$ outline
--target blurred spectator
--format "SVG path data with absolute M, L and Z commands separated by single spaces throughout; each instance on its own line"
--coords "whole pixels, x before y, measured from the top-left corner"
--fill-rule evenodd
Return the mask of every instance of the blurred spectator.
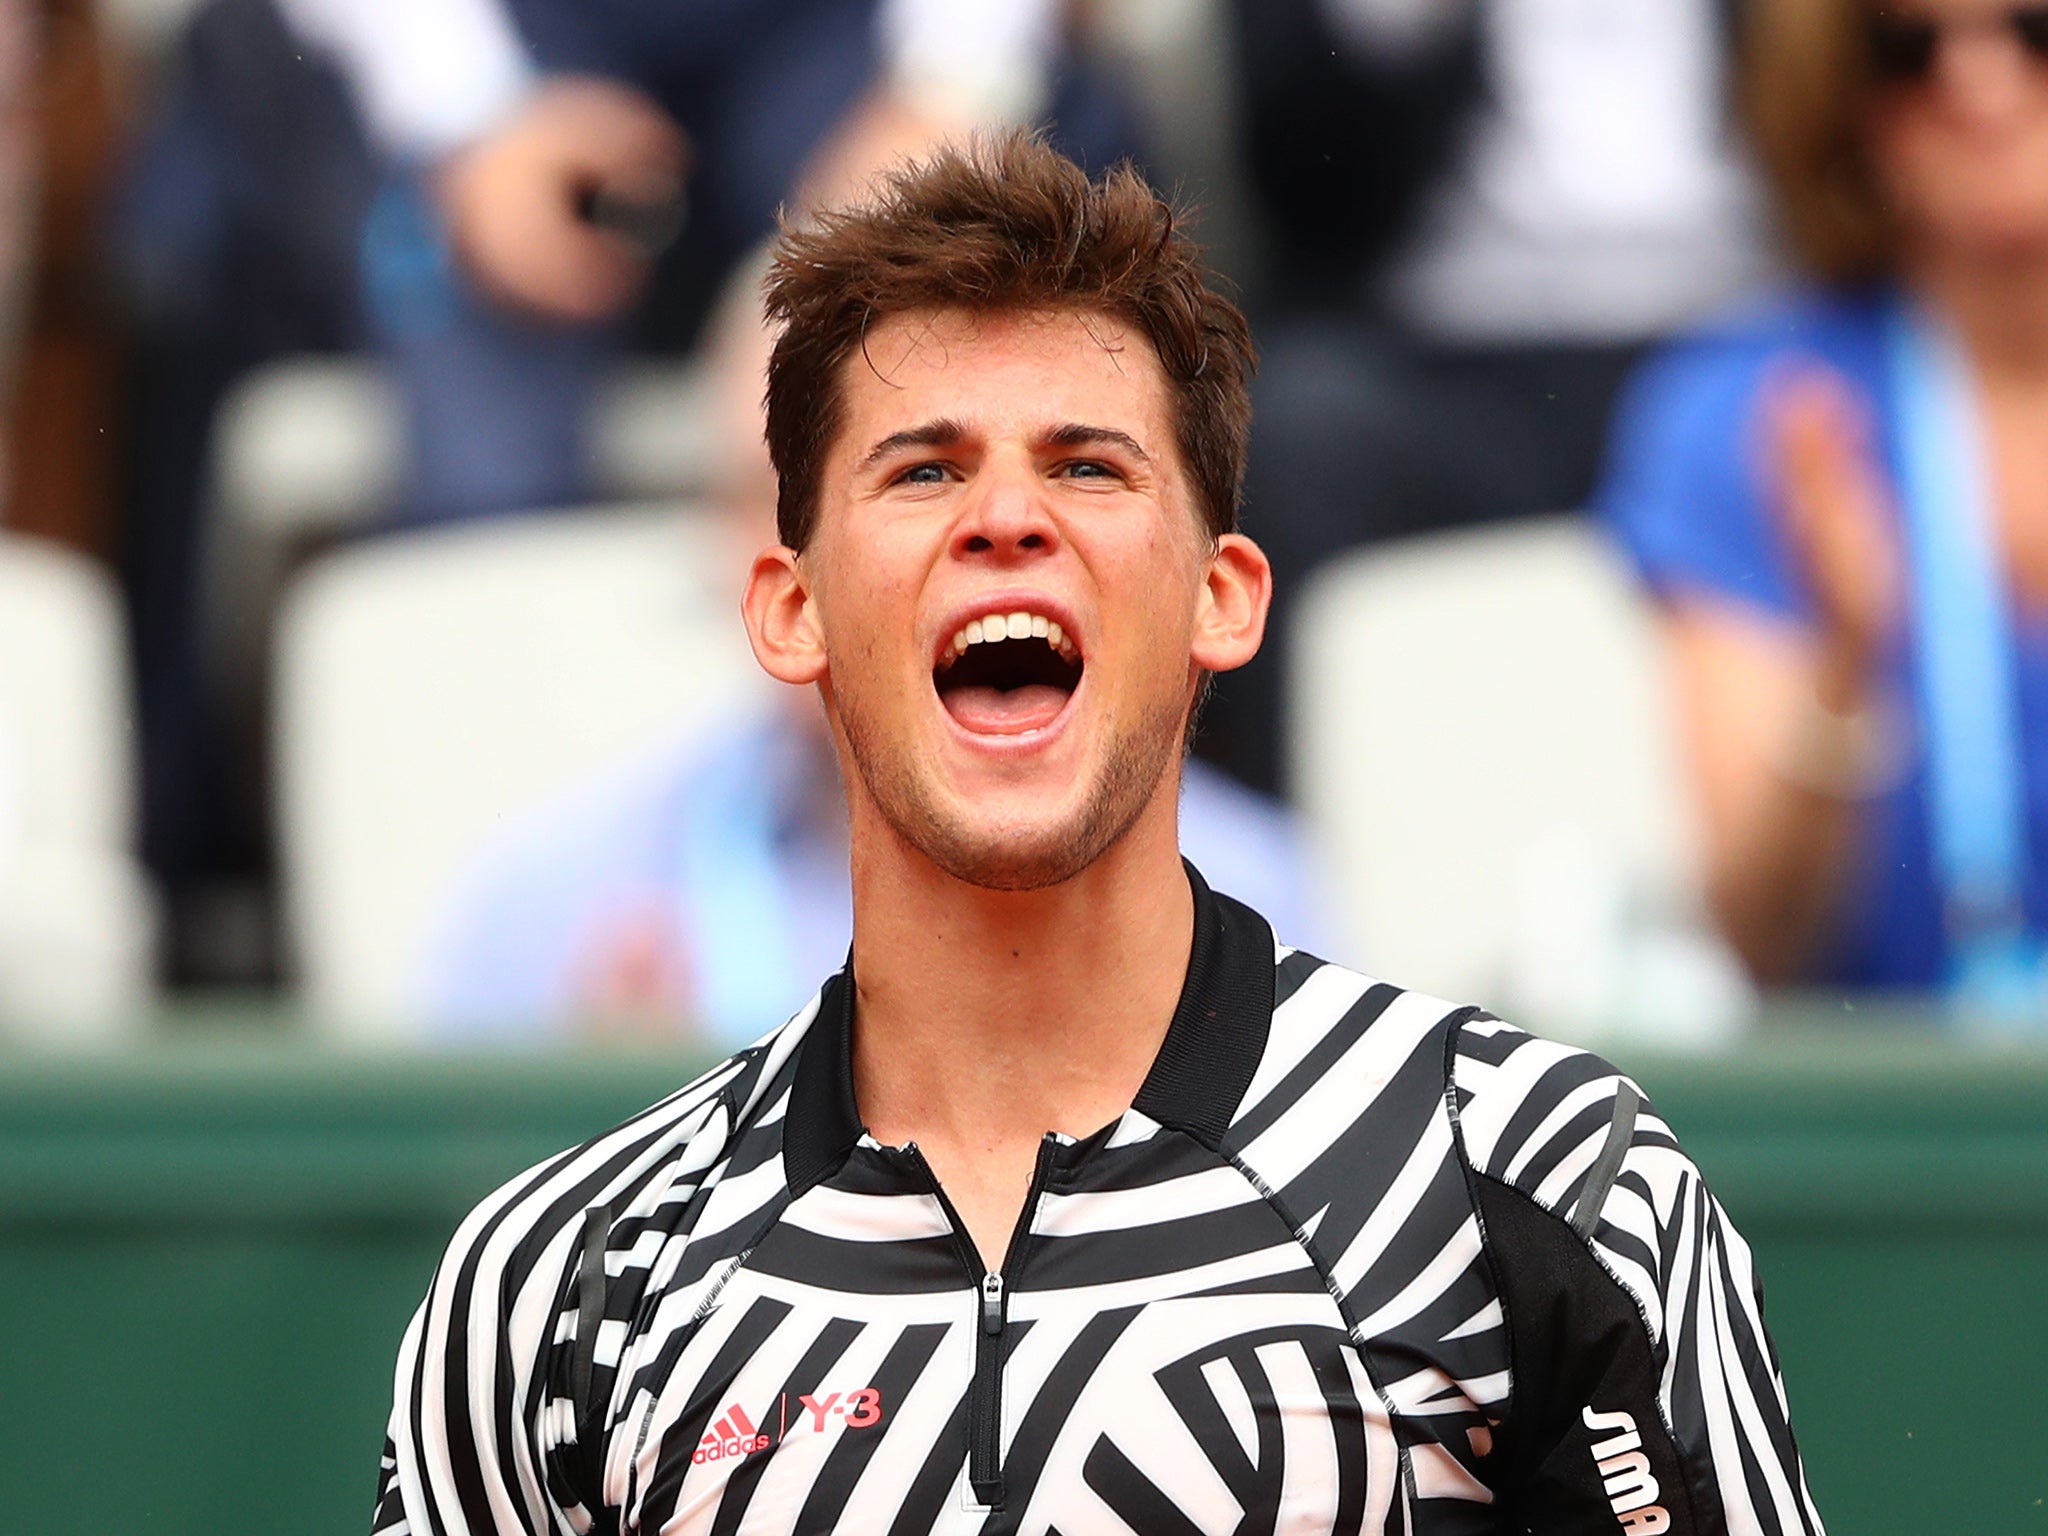
M 1762 978 L 1953 991 L 1967 1005 L 2004 1016 L 2043 1012 L 2042 934 L 2048 925 L 2048 433 L 2048 23 L 2038 10 L 1945 0 L 1875 10 L 1852 0 L 1761 0 L 1750 22 L 1747 92 L 1757 136 L 1810 281 L 1668 349 L 1630 385 L 1600 503 L 1662 603 L 1704 821 L 1711 899 L 1727 932 Z
M 108 20 L 99 0 L 0 0 L 0 458 L 5 460 L 0 511 L 8 528 L 57 540 L 94 555 L 112 554 L 113 454 L 120 338 L 104 303 L 101 224 L 119 105 Z
M 208 654 L 202 510 L 211 421 L 231 382 L 259 363 L 292 352 L 373 349 L 393 365 L 407 405 L 409 465 L 400 516 L 430 520 L 585 500 L 586 426 L 597 387 L 628 345 L 685 351 L 724 273 L 802 187 L 841 187 L 888 157 L 985 117 L 1050 112 L 1077 153 L 1105 159 L 1132 145 L 1116 92 L 1062 55 L 1059 0 L 607 0 L 206 0 L 182 42 L 117 204 L 116 262 L 139 330 L 126 546 L 140 676 L 148 859 L 172 896 L 174 975 L 214 977 L 205 939 L 213 892 L 245 883 L 264 863 L 263 793 L 246 706 L 238 723 Z
M 784 1020 L 811 994 L 812 978 L 842 965 L 852 933 L 844 804 L 828 732 L 809 696 L 749 722 L 708 750 L 677 753 L 634 766 L 530 816 L 494 841 L 470 871 L 430 953 L 423 1004 L 439 1035 L 447 1040 L 542 1040 L 575 1032 L 673 1034 L 688 1026 L 708 1045 L 735 1050 Z M 1187 766 L 1181 806 L 1183 848 L 1216 888 L 1238 896 L 1308 935 L 1316 908 L 1299 837 L 1286 812 L 1203 764 Z
M 1582 508 L 1591 489 L 1612 394 L 1640 347 L 1752 282 L 1763 261 L 1748 181 L 1731 148 L 1722 76 L 1730 9 L 1724 0 L 1237 0 L 1247 167 L 1268 231 L 1267 270 L 1256 294 L 1261 357 L 1246 525 L 1274 559 L 1280 636 L 1301 578 L 1330 554 L 1369 540 L 1507 516 Z M 1240 739 L 1213 750 L 1255 783 L 1276 782 L 1280 646 L 1226 683 L 1218 698 Z
M 886 160 L 981 123 L 1050 117 L 1066 148 L 1097 162 L 1133 147 L 1112 92 L 1060 57 L 1062 0 L 528 0 L 279 0 L 294 24 L 341 63 L 379 145 L 401 172 L 381 196 L 364 232 L 367 316 L 407 389 L 413 451 L 406 512 L 423 520 L 573 502 L 585 497 L 583 432 L 595 386 L 625 339 L 618 322 L 662 264 L 668 331 L 686 333 L 732 260 L 767 231 L 781 202 L 835 196 Z
M 174 980 L 257 980 L 213 951 L 214 906 L 263 861 L 265 798 L 247 741 L 234 735 L 209 644 L 203 505 L 213 417 L 232 382 L 262 362 L 290 353 L 346 350 L 361 343 L 355 253 L 378 173 L 342 83 L 288 31 L 269 0 L 206 0 L 178 40 L 131 145 L 109 224 L 109 261 L 130 325 L 129 412 L 122 560 L 136 664 L 145 859 L 167 896 L 169 970 Z
M 576 1029 L 674 1033 L 688 1024 L 719 1049 L 738 1048 L 783 1020 L 809 996 L 810 978 L 840 966 L 852 936 L 846 813 L 830 732 L 812 692 L 791 693 L 708 748 L 661 753 L 543 808 L 495 839 L 462 882 L 428 958 L 424 1010 L 447 1039 L 545 1039 Z M 1190 764 L 1182 796 L 1182 846 L 1215 887 L 1255 904 L 1303 942 L 1317 942 L 1316 902 L 1301 841 L 1285 811 L 1200 764 Z M 732 587 L 736 593 L 755 549 L 774 540 L 774 481 L 763 441 L 760 400 L 768 347 L 753 283 L 738 284 L 719 323 L 720 511 L 732 524 Z

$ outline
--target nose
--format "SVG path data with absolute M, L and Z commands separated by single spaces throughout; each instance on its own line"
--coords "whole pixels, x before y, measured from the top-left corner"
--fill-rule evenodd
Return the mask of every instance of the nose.
M 985 464 L 964 501 L 952 544 L 956 556 L 1008 562 L 1041 556 L 1058 547 L 1059 532 L 1043 485 L 1031 464 L 992 461 Z

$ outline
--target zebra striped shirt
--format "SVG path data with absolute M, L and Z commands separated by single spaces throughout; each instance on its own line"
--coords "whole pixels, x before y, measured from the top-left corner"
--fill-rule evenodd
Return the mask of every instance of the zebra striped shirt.
M 380 1535 L 795 1532 L 1260 1533 L 1676 1532 L 1817 1534 L 1747 1248 L 1637 1087 L 1599 1059 L 1282 947 L 1252 910 L 1210 892 L 1192 872 L 1198 920 L 1188 979 L 1158 1058 L 1129 1111 L 1087 1139 L 1047 1136 L 1019 1227 L 999 1269 L 985 1269 L 916 1147 L 884 1147 L 862 1129 L 851 1089 L 852 984 L 842 972 L 788 1025 L 630 1121 L 511 1180 L 463 1221 L 402 1344 L 373 1528 Z

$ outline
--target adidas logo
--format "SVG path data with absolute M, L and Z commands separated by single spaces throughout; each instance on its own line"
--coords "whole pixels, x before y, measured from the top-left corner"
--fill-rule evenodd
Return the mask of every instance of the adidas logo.
M 692 1461 L 698 1464 L 746 1455 L 768 1448 L 771 1443 L 770 1436 L 759 1432 L 738 1404 L 733 1404 L 713 1425 L 693 1454 Z
M 1601 1413 L 1589 1406 L 1582 1412 L 1585 1426 L 1596 1435 L 1608 1435 L 1592 1444 L 1592 1453 L 1607 1496 L 1623 1531 L 1639 1536 L 1657 1536 L 1670 1528 L 1669 1513 L 1655 1501 L 1661 1495 L 1632 1416 L 1625 1412 Z

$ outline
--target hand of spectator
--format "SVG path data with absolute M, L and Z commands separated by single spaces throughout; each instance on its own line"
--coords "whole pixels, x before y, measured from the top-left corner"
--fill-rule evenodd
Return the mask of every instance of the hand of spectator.
M 565 75 L 543 85 L 509 123 L 451 156 L 439 173 L 437 191 L 454 248 L 472 278 L 499 300 L 546 318 L 574 322 L 596 321 L 617 313 L 639 295 L 652 253 L 623 233 L 590 222 L 587 211 L 595 198 L 656 209 L 678 202 L 688 167 L 688 144 L 681 130 L 659 106 L 634 88 L 609 80 Z
M 1842 378 L 1830 369 L 1815 364 L 1779 378 L 1766 401 L 1765 442 L 1789 544 L 1814 602 L 1821 643 L 1816 689 L 1820 703 L 1838 713 L 1852 713 L 1865 701 L 1883 651 L 1903 616 L 1905 578 L 1891 491 L 1876 457 L 1870 418 Z

